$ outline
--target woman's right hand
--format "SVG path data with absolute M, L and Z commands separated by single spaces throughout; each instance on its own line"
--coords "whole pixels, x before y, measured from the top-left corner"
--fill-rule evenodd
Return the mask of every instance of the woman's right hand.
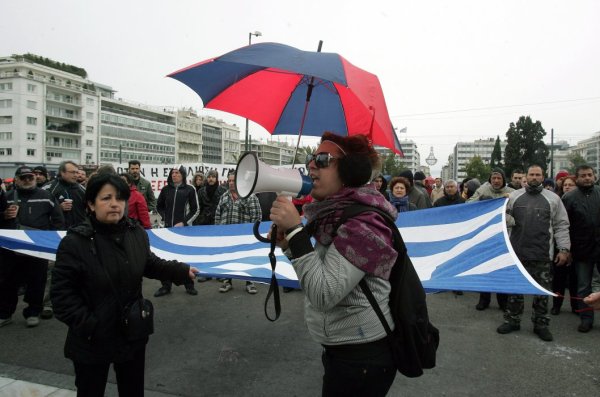
M 285 196 L 278 196 L 276 200 L 273 203 L 271 210 L 270 219 L 277 225 L 279 230 L 283 232 L 296 225 L 301 223 L 300 215 L 289 198 Z

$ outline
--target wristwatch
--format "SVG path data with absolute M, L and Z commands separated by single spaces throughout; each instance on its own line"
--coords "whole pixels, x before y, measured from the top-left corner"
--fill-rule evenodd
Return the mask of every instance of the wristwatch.
M 560 247 L 559 252 L 564 253 L 569 253 L 570 251 L 569 249 L 565 248 L 561 248 Z

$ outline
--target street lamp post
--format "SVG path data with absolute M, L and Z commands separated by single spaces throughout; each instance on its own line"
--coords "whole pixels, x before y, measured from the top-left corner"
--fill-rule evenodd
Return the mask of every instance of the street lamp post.
M 249 121 L 246 117 L 245 124 L 245 152 L 248 152 L 250 144 L 249 139 Z M 249 32 L 248 41 L 248 45 L 252 45 L 252 36 L 258 37 L 263 35 L 262 34 L 262 33 L 258 31 L 254 31 L 256 32 Z

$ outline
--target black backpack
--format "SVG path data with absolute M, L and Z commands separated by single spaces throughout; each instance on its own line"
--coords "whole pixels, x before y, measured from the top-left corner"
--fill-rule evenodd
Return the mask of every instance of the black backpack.
M 423 373 L 423 369 L 430 369 L 436 366 L 436 353 L 439 343 L 439 330 L 429 322 L 425 293 L 419 278 L 407 253 L 406 247 L 395 223 L 391 216 L 378 208 L 366 205 L 355 204 L 345 208 L 334 230 L 337 231 L 339 226 L 348 219 L 364 212 L 376 212 L 383 217 L 392 231 L 393 235 L 394 247 L 399 253 L 390 275 L 391 290 L 389 299 L 389 303 L 395 327 L 394 331 L 391 330 L 382 312 L 364 278 L 360 281 L 359 285 L 373 307 L 383 325 L 390 340 L 394 361 L 399 372 L 408 377 L 420 377 Z

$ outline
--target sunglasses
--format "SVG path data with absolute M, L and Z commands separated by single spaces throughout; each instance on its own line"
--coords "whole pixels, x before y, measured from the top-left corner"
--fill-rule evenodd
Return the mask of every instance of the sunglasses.
M 20 178 L 18 179 L 25 181 L 29 180 L 33 180 L 35 177 L 35 176 L 31 174 L 28 174 L 17 177 Z
M 339 158 L 334 157 L 329 153 L 322 153 L 314 154 L 308 154 L 306 157 L 306 168 L 310 168 L 309 167 L 310 162 L 314 161 L 316 167 L 320 169 L 326 168 L 330 165 L 330 161 Z

